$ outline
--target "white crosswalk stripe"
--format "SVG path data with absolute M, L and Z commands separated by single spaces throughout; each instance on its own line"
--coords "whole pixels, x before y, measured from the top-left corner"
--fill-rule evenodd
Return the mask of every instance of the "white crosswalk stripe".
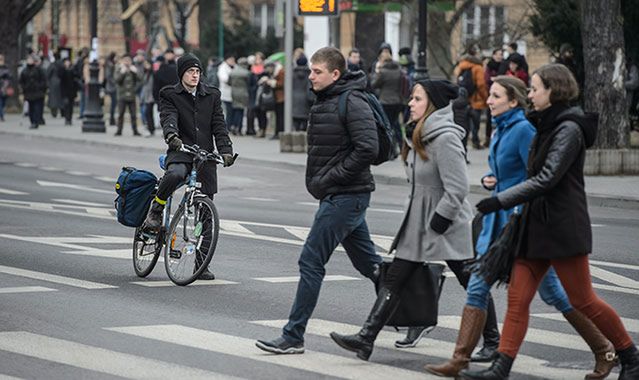
M 584 377 L 584 370 L 578 370 L 548 367 L 546 361 L 541 359 L 521 354 L 519 354 L 513 368 L 513 372 L 546 378 L 559 379 L 579 379 Z M 449 359 L 453 352 L 455 344 L 451 342 L 427 338 L 423 338 L 417 347 L 410 349 L 410 353 L 445 359 Z M 362 326 L 341 323 L 318 319 L 311 319 L 306 329 L 306 334 L 328 337 L 330 333 L 334 331 L 347 334 L 356 333 Z M 399 350 L 393 346 L 395 341 L 404 337 L 404 333 L 399 333 L 383 330 L 379 335 L 375 342 L 375 347 L 393 350 Z M 268 321 L 254 321 L 251 323 L 269 327 L 280 328 L 285 325 L 287 321 L 283 320 L 272 320 Z M 473 366 L 488 366 L 489 364 L 485 364 L 473 363 Z M 438 363 L 435 359 L 431 363 Z M 354 354 L 345 352 L 345 355 Z M 375 360 L 374 355 L 371 360 Z
M 39 292 L 43 292 L 56 291 L 56 289 L 46 288 L 48 287 L 34 286 L 26 286 L 22 287 L 12 287 L 0 288 L 0 294 L 26 293 Z
M 390 366 L 367 362 L 345 356 L 340 356 L 307 350 L 303 355 L 278 355 L 268 354 L 255 347 L 255 340 L 199 329 L 178 325 L 157 325 L 155 326 L 139 326 L 107 328 L 108 330 L 169 343 L 245 358 L 266 363 L 280 365 L 301 370 L 310 371 L 322 375 L 353 379 L 387 379 L 391 378 L 416 379 L 434 378 L 421 373 Z
M 635 319 L 627 318 L 621 318 L 624 325 L 628 332 L 630 332 L 639 334 L 639 320 Z M 534 317 L 558 321 L 566 321 L 562 314 L 558 313 L 536 313 L 530 315 Z
M 262 281 L 272 283 L 295 283 L 299 282 L 300 276 L 289 276 L 287 277 L 266 277 L 254 278 L 254 280 Z M 323 280 L 323 282 L 344 281 L 357 281 L 362 279 L 354 277 L 349 276 L 337 275 L 326 275 Z
M 182 378 L 187 379 L 235 379 L 232 377 L 222 374 L 160 361 L 74 342 L 21 331 L 0 333 L 0 350 L 5 351 L 98 372 L 126 378 L 141 379 L 149 379 L 153 378 L 172 379 Z
M 15 195 L 28 195 L 28 193 L 20 191 L 13 190 L 5 188 L 0 188 L 0 194 Z
M 75 287 L 86 289 L 102 289 L 117 288 L 117 286 L 87 281 L 79 279 L 40 272 L 0 265 L 0 273 L 2 273 L 49 282 Z
M 154 288 L 157 287 L 172 287 L 177 286 L 173 282 L 169 281 L 136 281 L 130 283 L 141 286 Z M 204 281 L 196 281 L 190 284 L 189 287 L 194 286 L 202 286 L 225 285 L 230 285 L 239 284 L 236 282 L 218 279 L 214 280 Z

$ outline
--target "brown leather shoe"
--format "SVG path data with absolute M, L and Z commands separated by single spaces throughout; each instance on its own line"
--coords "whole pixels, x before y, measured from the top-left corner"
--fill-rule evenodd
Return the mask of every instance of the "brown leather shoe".
M 478 308 L 466 305 L 463 310 L 460 327 L 454 352 L 452 358 L 447 362 L 437 365 L 426 365 L 425 370 L 438 376 L 449 377 L 456 377 L 462 369 L 467 369 L 471 354 L 478 342 L 482 332 L 486 319 L 487 314 L 485 310 Z

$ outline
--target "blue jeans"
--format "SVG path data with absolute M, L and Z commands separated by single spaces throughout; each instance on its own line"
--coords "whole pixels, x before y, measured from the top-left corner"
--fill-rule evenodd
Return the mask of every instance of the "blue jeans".
M 543 301 L 547 304 L 554 307 L 563 314 L 567 313 L 573 310 L 566 293 L 559 280 L 559 279 L 554 269 L 551 266 L 539 285 L 538 292 Z M 490 287 L 481 276 L 473 273 L 470 279 L 467 290 L 467 305 L 479 308 L 486 311 L 488 304 L 488 296 L 490 291 Z
M 370 193 L 361 193 L 357 194 L 340 194 L 328 195 L 321 201 L 312 226 L 299 258 L 300 278 L 295 299 L 289 317 L 289 321 L 283 329 L 283 337 L 288 341 L 294 343 L 303 342 L 306 325 L 316 305 L 325 273 L 325 266 L 335 249 L 341 243 L 353 265 L 362 275 L 373 280 L 376 267 L 382 262 L 382 258 L 375 252 L 375 248 L 370 236 L 365 218 L 366 210 L 369 205 Z
M 233 111 L 232 102 L 224 101 L 223 102 L 223 109 L 225 117 L 225 120 L 227 131 L 230 129 L 232 121 L 233 115 Z

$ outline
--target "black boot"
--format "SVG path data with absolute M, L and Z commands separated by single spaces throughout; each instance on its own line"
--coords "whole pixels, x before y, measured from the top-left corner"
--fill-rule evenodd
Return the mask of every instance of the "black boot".
M 618 380 L 632 380 L 639 379 L 639 352 L 634 344 L 628 348 L 623 350 L 617 351 L 621 364 L 621 370 Z
M 143 224 L 143 229 L 147 231 L 158 231 L 162 224 L 162 219 L 164 207 L 165 206 L 158 203 L 154 200 L 151 206 L 148 214 Z
M 334 332 L 330 333 L 331 338 L 341 347 L 347 350 L 352 351 L 357 353 L 357 357 L 363 360 L 368 360 L 373 350 L 373 344 L 379 332 L 395 311 L 399 303 L 399 297 L 393 294 L 389 289 L 384 287 L 379 291 L 377 299 L 367 319 L 359 333 L 352 335 L 341 335 Z
M 464 370 L 460 372 L 461 378 L 475 380 L 504 380 L 508 378 L 514 359 L 500 352 L 498 352 L 497 358 L 488 369 L 484 369 L 479 371 L 474 371 Z
M 404 339 L 395 341 L 394 345 L 398 348 L 411 348 L 416 346 L 421 338 L 429 333 L 436 327 L 434 326 L 427 326 L 411 327 L 408 329 L 406 337 Z
M 489 294 L 486 323 L 483 332 L 483 348 L 470 358 L 470 362 L 490 362 L 497 358 L 497 351 L 499 344 L 500 337 L 495 310 L 494 303 L 492 298 Z

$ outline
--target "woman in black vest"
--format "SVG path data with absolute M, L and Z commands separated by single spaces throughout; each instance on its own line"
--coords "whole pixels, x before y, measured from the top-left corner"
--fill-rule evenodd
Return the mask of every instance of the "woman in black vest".
M 590 319 L 614 345 L 622 365 L 619 380 L 639 379 L 639 353 L 615 310 L 594 293 L 590 276 L 588 255 L 592 250 L 592 232 L 587 206 L 583 172 L 586 149 L 594 144 L 597 130 L 597 115 L 586 114 L 578 107 L 569 107 L 569 102 L 577 98 L 579 91 L 576 81 L 569 69 L 559 64 L 547 64 L 533 73 L 529 95 L 535 111 L 528 116 L 537 130 L 529 155 L 528 180 L 477 203 L 477 209 L 484 214 L 524 204 L 520 225 L 521 236 L 508 290 L 508 307 L 497 358 L 489 369 L 478 371 L 461 371 L 464 379 L 504 379 L 508 377 L 513 361 L 525 337 L 529 316 L 529 306 L 543 276 L 551 265 L 555 269 L 568 295 L 571 304 Z

